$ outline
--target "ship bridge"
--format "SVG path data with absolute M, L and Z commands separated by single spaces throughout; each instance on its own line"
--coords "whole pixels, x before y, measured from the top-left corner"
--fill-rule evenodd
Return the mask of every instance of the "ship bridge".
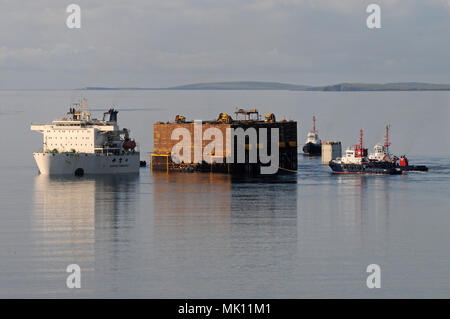
M 86 100 L 82 99 L 83 110 L 77 110 L 74 108 L 70 108 L 68 115 L 59 120 L 55 120 L 50 124 L 32 124 L 30 128 L 43 134 L 43 152 L 54 152 L 59 153 L 63 152 L 82 153 L 108 153 L 112 152 L 117 153 L 125 150 L 123 144 L 129 141 L 129 131 L 125 129 L 120 130 L 117 121 L 117 115 L 118 111 L 111 109 L 105 112 L 102 120 L 92 118 L 90 113 L 86 108 Z M 136 145 L 134 142 L 134 147 L 127 147 L 127 150 L 133 150 Z M 109 119 L 105 120 L 107 115 L 109 115 Z

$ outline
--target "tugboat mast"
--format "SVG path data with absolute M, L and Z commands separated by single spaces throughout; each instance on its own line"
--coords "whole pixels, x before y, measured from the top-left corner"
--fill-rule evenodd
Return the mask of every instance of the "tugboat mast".
M 361 129 L 360 132 L 360 147 L 362 153 L 363 147 L 363 129 Z
M 389 147 L 391 144 L 389 141 L 389 134 L 390 124 L 386 125 L 386 132 L 385 139 L 385 143 L 384 145 L 386 149 L 386 153 L 389 154 Z

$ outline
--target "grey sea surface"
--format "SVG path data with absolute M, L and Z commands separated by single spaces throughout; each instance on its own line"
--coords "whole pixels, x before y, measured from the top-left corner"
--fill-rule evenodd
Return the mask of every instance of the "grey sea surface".
M 328 298 L 396 298 L 400 297 L 449 298 L 450 294 L 450 117 L 450 92 L 348 92 L 191 91 L 0 91 L 1 162 L 0 173 L 0 297 L 73 298 Z M 103 110 L 114 106 L 119 109 L 119 125 L 130 129 L 140 145 L 141 158 L 148 161 L 152 148 L 153 122 L 172 120 L 179 113 L 190 119 L 213 119 L 221 112 L 233 113 L 236 107 L 256 107 L 264 114 L 273 112 L 279 118 L 297 120 L 300 146 L 311 126 L 311 117 L 316 114 L 319 133 L 323 140 L 341 140 L 345 147 L 358 142 L 360 127 L 365 129 L 365 144 L 370 148 L 383 139 L 385 125 L 391 123 L 392 152 L 399 154 L 408 154 L 412 163 L 429 165 L 428 173 L 410 173 L 398 176 L 336 176 L 316 158 L 299 156 L 299 173 L 268 179 L 233 177 L 223 174 L 195 173 L 151 173 L 148 167 L 140 170 L 139 176 L 69 177 L 39 176 L 31 154 L 42 146 L 42 136 L 28 129 L 31 123 L 47 123 L 64 115 L 70 104 L 86 96 L 90 108 L 100 117 Z M 381 268 L 381 289 L 368 289 L 366 284 L 368 264 L 378 264 Z M 81 268 L 81 289 L 69 289 L 66 285 L 68 264 L 78 264 Z

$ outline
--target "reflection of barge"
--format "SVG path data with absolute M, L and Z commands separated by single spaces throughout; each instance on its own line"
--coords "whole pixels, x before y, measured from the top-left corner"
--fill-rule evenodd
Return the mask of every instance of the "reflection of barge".
M 272 147 L 274 135 L 274 129 L 278 129 L 279 139 L 275 143 L 278 148 L 278 163 L 277 172 L 297 172 L 297 121 L 277 121 L 274 114 L 267 114 L 263 120 L 256 109 L 248 110 L 241 109 L 236 111 L 234 120 L 229 114 L 221 113 L 217 120 L 199 122 L 195 121 L 187 121 L 184 116 L 177 115 L 174 122 L 159 122 L 154 124 L 154 148 L 151 158 L 151 170 L 176 171 L 208 171 L 238 174 L 260 175 L 262 168 L 271 166 L 266 162 L 261 161 L 261 155 L 264 149 L 266 154 L 272 156 Z M 174 150 L 181 141 L 181 137 L 175 129 L 185 129 L 189 138 L 190 160 L 181 161 L 174 157 Z M 244 143 L 238 141 L 238 136 L 229 134 L 230 130 L 235 132 L 240 129 L 245 139 Z M 218 133 L 212 136 L 205 136 L 205 131 L 211 128 Z M 213 139 L 217 142 L 213 149 L 210 145 Z M 261 129 L 266 129 L 266 137 L 261 133 Z M 195 154 L 196 150 L 201 153 L 200 158 Z M 205 161 L 205 153 L 210 159 Z M 241 153 L 240 144 L 245 150 Z M 253 128 L 256 134 L 250 134 Z M 238 154 L 245 154 L 240 158 Z

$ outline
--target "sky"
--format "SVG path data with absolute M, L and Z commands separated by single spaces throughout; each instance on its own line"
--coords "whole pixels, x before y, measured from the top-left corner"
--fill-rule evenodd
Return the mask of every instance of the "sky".
M 408 81 L 450 83 L 450 0 L 387 0 L 381 1 L 341 0 L 157 0 L 104 1 L 88 0 L 36 0 L 30 1 L 0 0 L 0 89 L 70 89 L 91 86 L 128 87 L 164 87 L 199 82 L 222 81 L 271 81 L 313 85 L 323 85 L 344 82 L 359 82 L 378 83 Z M 68 14 L 65 9 L 71 2 L 81 6 L 81 29 L 70 29 L 65 25 Z M 370 29 L 366 27 L 367 7 L 371 2 L 381 6 L 381 29 Z

